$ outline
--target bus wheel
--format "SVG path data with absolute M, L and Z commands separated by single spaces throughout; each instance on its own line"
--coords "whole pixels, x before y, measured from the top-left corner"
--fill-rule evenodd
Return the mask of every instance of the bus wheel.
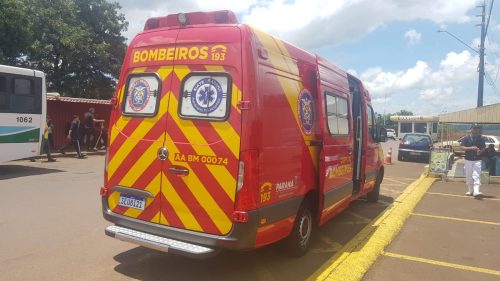
M 383 177 L 383 171 L 380 171 L 378 175 L 375 184 L 375 188 L 374 186 L 373 190 L 368 193 L 367 194 L 367 198 L 368 202 L 375 203 L 379 200 L 380 191 L 380 187 Z
M 290 236 L 286 238 L 285 245 L 290 254 L 297 257 L 303 256 L 308 250 L 310 244 L 312 231 L 313 227 L 313 218 L 311 209 L 310 205 L 307 201 L 302 204 L 299 210 Z

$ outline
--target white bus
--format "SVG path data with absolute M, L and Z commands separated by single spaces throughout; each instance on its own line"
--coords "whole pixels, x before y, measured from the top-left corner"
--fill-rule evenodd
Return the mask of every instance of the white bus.
M 410 133 L 420 133 L 429 134 L 434 142 L 438 140 L 438 126 L 439 116 L 390 116 L 390 120 L 394 122 L 398 122 L 397 135 L 398 138 L 403 138 L 405 134 Z
M 40 154 L 41 146 L 41 139 L 45 127 L 46 109 L 46 97 L 45 76 L 43 72 L 29 69 L 0 65 L 0 162 L 33 157 Z

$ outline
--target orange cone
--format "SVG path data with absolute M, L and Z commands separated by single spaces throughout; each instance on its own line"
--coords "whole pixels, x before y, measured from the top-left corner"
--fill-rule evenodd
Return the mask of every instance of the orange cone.
M 384 160 L 384 164 L 388 165 L 392 165 L 393 164 L 392 161 L 392 147 L 390 147 L 387 154 L 386 155 Z

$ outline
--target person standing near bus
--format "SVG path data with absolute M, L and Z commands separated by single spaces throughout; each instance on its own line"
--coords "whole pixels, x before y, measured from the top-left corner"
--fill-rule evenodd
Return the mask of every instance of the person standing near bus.
M 482 138 L 480 130 L 481 130 L 480 126 L 475 125 L 471 127 L 470 135 L 466 137 L 462 140 L 461 146 L 465 153 L 465 162 L 466 180 L 467 190 L 466 195 L 472 195 L 475 197 L 483 195 L 480 191 L 481 181 L 481 172 L 482 154 L 486 147 L 484 139 Z
M 86 156 L 81 153 L 80 140 L 80 120 L 78 115 L 74 115 L 67 135 L 67 139 L 71 141 L 65 145 L 61 148 L 58 150 L 63 154 L 65 154 L 64 149 L 72 143 L 77 153 L 77 157 L 81 159 L 86 158 Z
M 54 124 L 51 118 L 47 114 L 47 119 L 46 123 L 48 130 L 47 128 L 48 134 L 48 140 L 50 149 L 54 149 L 54 140 L 53 136 L 54 128 Z
M 50 134 L 51 130 L 50 123 L 50 117 L 47 116 L 45 126 L 43 137 L 43 147 L 47 156 L 48 162 L 55 162 L 56 160 L 51 155 L 51 151 Z
M 95 109 L 93 108 L 89 108 L 89 111 L 84 114 L 84 134 L 83 138 L 86 142 L 86 144 L 88 148 L 88 150 L 96 150 L 93 144 L 98 142 L 96 141 L 98 141 L 97 136 L 98 136 L 97 131 L 95 125 L 95 123 L 103 123 L 104 121 L 105 120 L 101 120 L 95 119 Z

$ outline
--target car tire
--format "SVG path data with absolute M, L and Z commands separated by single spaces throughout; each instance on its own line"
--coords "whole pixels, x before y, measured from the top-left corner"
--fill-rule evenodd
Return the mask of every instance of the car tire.
M 383 179 L 383 171 L 380 171 L 377 177 L 373 190 L 367 193 L 367 201 L 371 203 L 375 203 L 378 202 L 380 194 L 380 186 Z
M 300 257 L 307 253 L 311 240 L 312 233 L 313 229 L 313 215 L 310 203 L 308 201 L 304 201 L 301 206 L 295 219 L 291 234 L 286 238 L 284 242 L 286 249 L 291 256 Z

